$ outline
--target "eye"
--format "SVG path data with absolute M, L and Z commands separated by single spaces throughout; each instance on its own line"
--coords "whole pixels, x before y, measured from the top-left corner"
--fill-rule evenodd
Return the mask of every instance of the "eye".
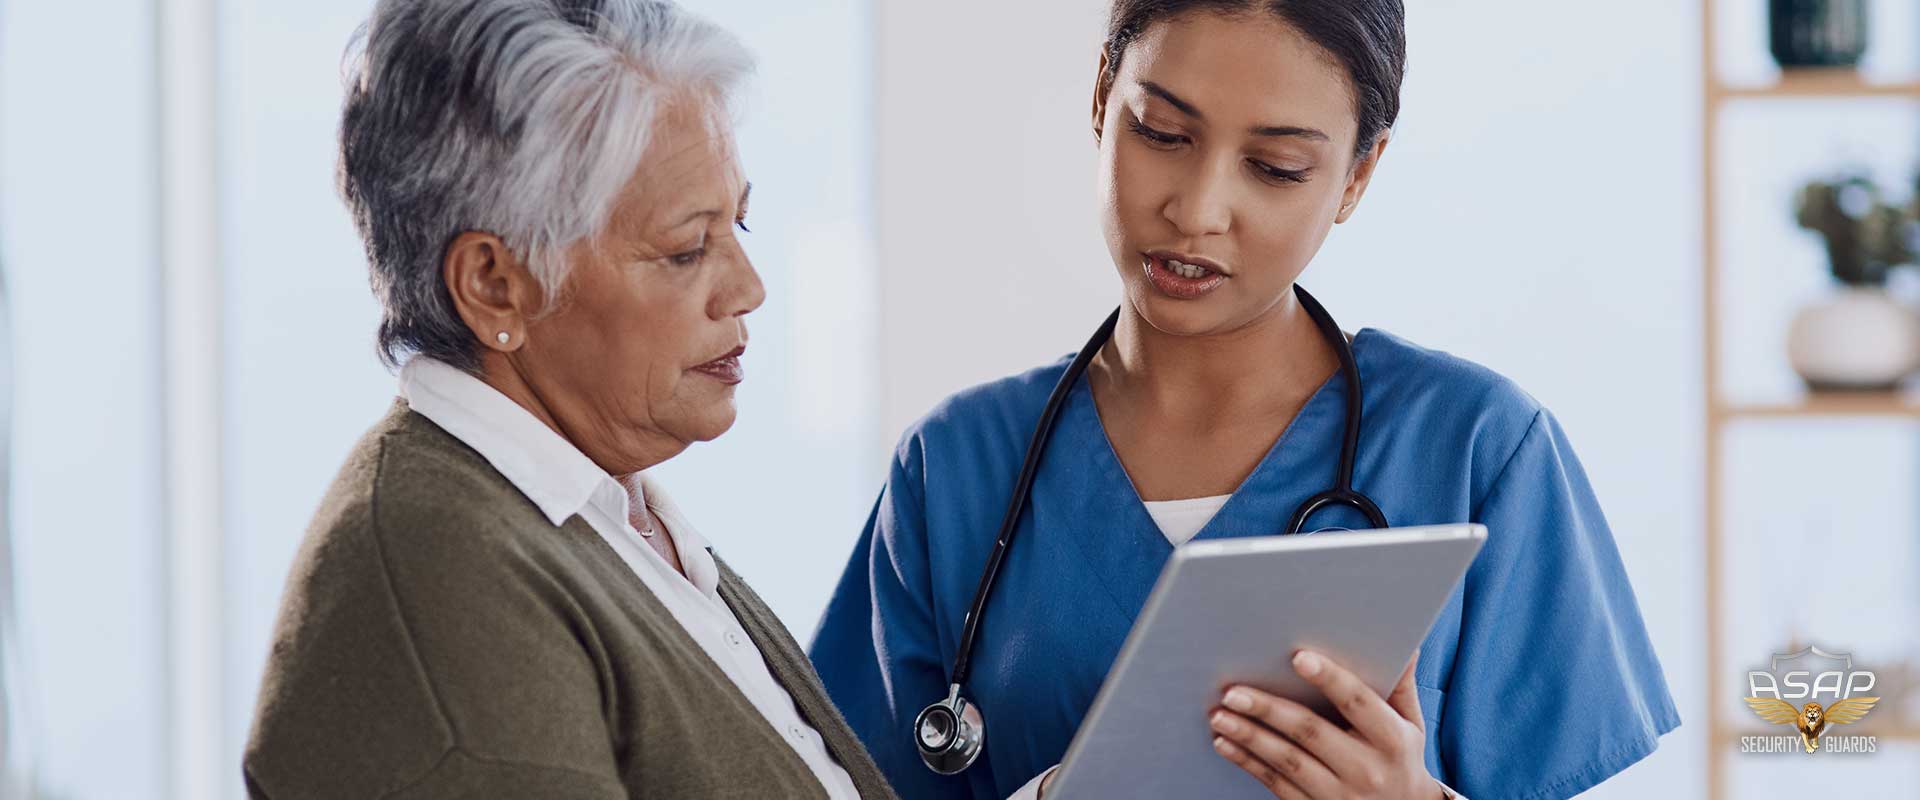
M 1311 170 L 1290 170 L 1276 167 L 1255 159 L 1249 159 L 1248 164 L 1258 176 L 1264 180 L 1275 183 L 1298 184 L 1307 182 L 1311 174 Z
M 668 257 L 669 263 L 677 267 L 690 267 L 697 266 L 704 258 L 707 252 L 706 247 L 702 246 L 695 249 L 672 255 Z
M 750 233 L 751 231 L 746 224 L 746 216 L 743 214 L 734 220 L 734 224 L 740 231 Z
M 1130 130 L 1148 142 L 1152 146 L 1162 149 L 1168 149 L 1186 142 L 1188 137 L 1160 131 L 1146 125 L 1138 119 L 1133 119 L 1128 122 Z

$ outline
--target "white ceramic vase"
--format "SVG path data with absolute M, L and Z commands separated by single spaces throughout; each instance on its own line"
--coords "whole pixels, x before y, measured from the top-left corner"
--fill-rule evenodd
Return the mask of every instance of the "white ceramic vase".
M 1848 286 L 1798 312 L 1791 325 L 1787 342 L 1790 366 L 1816 391 L 1865 391 L 1890 389 L 1920 368 L 1920 316 L 1879 287 Z

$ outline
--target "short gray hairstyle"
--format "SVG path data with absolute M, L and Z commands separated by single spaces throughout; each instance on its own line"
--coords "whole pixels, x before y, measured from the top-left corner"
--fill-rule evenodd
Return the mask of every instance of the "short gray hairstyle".
M 566 248 L 596 235 L 639 164 L 664 100 L 675 93 L 694 92 L 723 109 L 754 64 L 734 35 L 663 0 L 380 0 L 347 52 L 345 100 L 339 134 L 338 186 L 367 249 L 372 288 L 383 310 L 377 341 L 383 362 L 395 367 L 407 353 L 425 355 L 473 372 L 480 362 L 476 339 L 457 314 L 441 273 L 446 247 L 464 231 L 492 232 L 529 265 L 551 304 L 567 278 Z

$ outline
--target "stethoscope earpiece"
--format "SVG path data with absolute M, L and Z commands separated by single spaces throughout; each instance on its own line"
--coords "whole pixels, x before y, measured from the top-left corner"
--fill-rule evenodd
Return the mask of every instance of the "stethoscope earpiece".
M 984 722 L 978 708 L 961 697 L 959 684 L 950 686 L 949 697 L 922 710 L 914 722 L 914 733 L 916 746 L 923 760 L 930 769 L 942 775 L 955 775 L 969 768 L 982 752 L 984 740 Z

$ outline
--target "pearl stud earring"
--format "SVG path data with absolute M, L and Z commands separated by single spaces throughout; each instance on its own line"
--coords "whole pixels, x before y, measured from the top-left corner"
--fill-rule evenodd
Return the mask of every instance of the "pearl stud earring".
M 497 342 L 502 345 L 508 344 L 511 338 L 509 333 L 505 331 L 500 331 L 496 337 Z

